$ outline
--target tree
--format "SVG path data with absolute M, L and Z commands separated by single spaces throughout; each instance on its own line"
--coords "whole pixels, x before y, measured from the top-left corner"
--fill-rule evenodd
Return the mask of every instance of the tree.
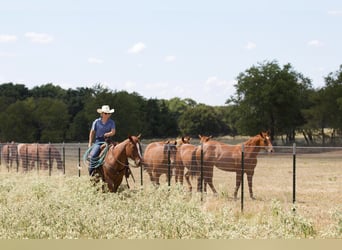
M 42 142 L 58 142 L 65 141 L 66 137 L 66 133 L 69 122 L 68 108 L 66 104 L 60 100 L 49 98 L 40 98 L 35 100 L 35 109 L 33 113 L 35 121 L 34 121 L 38 130 L 37 141 Z
M 325 86 L 323 91 L 325 96 L 326 108 L 325 113 L 329 114 L 328 121 L 330 127 L 337 129 L 342 129 L 342 65 L 340 65 L 340 67 L 338 71 L 329 73 L 327 77 L 325 77 Z
M 262 130 L 270 130 L 272 138 L 277 134 L 286 134 L 289 140 L 294 140 L 295 129 L 305 123 L 301 110 L 306 107 L 308 98 L 308 90 L 312 89 L 310 80 L 295 71 L 290 64 L 286 64 L 281 68 L 276 61 L 260 63 L 258 66 L 253 66 L 237 76 L 236 93 L 231 99 L 227 100 L 227 103 L 233 103 L 234 107 L 234 113 L 239 115 L 237 117 L 236 126 L 240 134 L 254 135 Z
M 181 116 L 179 120 L 179 125 L 181 134 L 196 137 L 200 134 L 216 136 L 222 134 L 223 129 L 224 125 L 221 119 L 221 114 L 213 107 L 201 104 L 193 108 L 187 109 Z
M 33 113 L 35 106 L 34 102 L 32 98 L 29 98 L 25 100 L 19 100 L 9 106 L 5 111 L 0 113 L 0 120 L 2 121 L 0 124 L 0 136 L 1 140 L 7 141 L 28 142 L 32 142 L 36 141 L 37 136 L 38 132 L 34 122 L 34 115 Z

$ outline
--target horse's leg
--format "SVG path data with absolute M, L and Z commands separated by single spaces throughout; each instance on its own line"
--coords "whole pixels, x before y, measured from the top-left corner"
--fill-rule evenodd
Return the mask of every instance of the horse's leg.
M 110 191 L 116 193 L 119 187 L 122 182 L 123 178 L 123 174 L 122 176 L 119 176 L 117 177 L 112 185 L 113 187 L 113 191 Z
M 242 172 L 238 171 L 236 173 L 236 185 L 234 193 L 234 199 L 237 200 L 237 194 L 240 187 L 241 181 L 241 173 Z
M 190 180 L 190 174 L 188 170 L 185 174 L 185 178 L 188 185 L 189 191 L 190 192 L 192 192 L 192 186 Z
M 207 192 L 206 188 L 207 184 L 208 184 L 214 194 L 217 194 L 217 190 L 215 188 L 213 184 L 213 174 L 212 172 L 208 174 L 210 175 L 206 177 L 204 182 L 205 184 L 204 188 L 205 192 Z
M 253 194 L 252 186 L 252 182 L 254 173 L 254 170 L 248 170 L 250 171 L 246 171 L 247 175 L 248 184 L 250 197 L 251 199 L 255 200 L 255 198 Z
M 179 166 L 177 167 L 176 176 L 176 182 L 180 181 L 179 182 L 182 186 L 183 184 L 184 168 L 183 166 Z
M 158 185 L 158 186 L 160 185 L 159 180 L 161 173 L 155 169 L 153 169 L 151 174 L 152 178 L 151 180 L 154 185 Z

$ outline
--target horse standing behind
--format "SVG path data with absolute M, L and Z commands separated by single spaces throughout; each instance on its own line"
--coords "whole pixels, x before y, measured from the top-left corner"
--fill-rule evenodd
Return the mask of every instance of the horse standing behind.
M 160 184 L 160 176 L 163 174 L 168 174 L 168 154 L 170 154 L 170 163 L 173 167 L 174 163 L 175 165 L 177 148 L 176 149 L 177 142 L 175 141 L 173 142 L 168 141 L 164 142 L 153 142 L 147 145 L 144 153 L 143 162 L 144 168 L 147 172 L 149 176 L 152 183 L 158 185 Z
M 235 145 L 230 145 L 217 141 L 213 140 L 209 137 L 199 135 L 203 148 L 203 168 L 204 190 L 206 193 L 206 184 L 208 184 L 214 193 L 217 193 L 212 181 L 213 177 L 213 167 L 215 166 L 224 171 L 236 172 L 236 186 L 234 192 L 234 198 L 237 199 L 237 195 L 241 182 L 241 162 L 242 146 L 241 144 Z M 261 132 L 261 133 L 244 142 L 244 169 L 247 176 L 250 198 L 254 199 L 252 184 L 254 172 L 257 162 L 257 156 L 262 148 L 269 152 L 273 152 L 273 147 L 268 132 Z M 199 146 L 196 151 L 197 166 L 200 166 L 200 162 L 201 146 Z M 198 167 L 196 169 L 196 174 L 200 173 Z M 200 187 L 200 181 L 198 181 L 198 191 Z
M 56 161 L 57 165 L 57 169 L 62 170 L 63 165 L 61 155 L 55 146 L 51 144 L 18 144 L 18 151 L 19 157 L 22 163 L 23 171 L 33 170 L 36 161 L 40 169 L 48 169 L 49 166 L 53 164 L 54 160 Z
M 191 138 L 188 136 L 184 136 L 173 140 L 154 142 L 148 144 L 145 150 L 143 163 L 144 167 L 148 174 L 152 183 L 158 185 L 160 184 L 160 175 L 164 174 L 168 175 L 169 167 L 168 169 L 169 161 L 170 159 L 170 167 L 175 170 L 175 178 L 176 184 L 180 179 L 180 174 L 178 166 L 176 162 L 176 157 L 178 148 L 182 145 L 190 143 Z M 168 155 L 170 152 L 170 156 Z
M 39 144 L 39 158 L 40 168 L 47 170 L 51 163 L 52 166 L 54 160 L 56 161 L 58 170 L 62 170 L 63 168 L 63 164 L 60 153 L 54 145 L 50 144 Z
M 18 153 L 17 146 L 15 142 L 10 142 L 12 143 L 7 143 L 4 145 L 3 146 L 1 150 L 1 157 L 4 161 L 8 167 L 8 168 L 12 167 L 14 161 L 18 163 Z
M 104 159 L 104 163 L 99 167 L 94 170 L 95 181 L 99 181 L 98 176 L 101 178 L 104 183 L 106 183 L 110 192 L 117 192 L 118 188 L 122 182 L 124 176 L 129 168 L 130 165 L 134 167 L 140 167 L 142 157 L 141 152 L 141 147 L 139 139 L 140 135 L 138 136 L 130 136 L 125 140 L 115 146 L 114 145 L 110 145 L 107 153 Z
M 192 186 L 190 182 L 190 169 L 194 168 L 194 164 L 195 166 L 197 164 L 196 159 L 196 152 L 197 146 L 190 144 L 190 139 L 189 137 L 188 143 L 183 144 L 177 148 L 176 161 L 176 182 L 179 182 L 182 186 L 183 184 L 183 177 L 185 176 L 186 181 L 188 185 L 189 191 L 192 191 Z M 184 171 L 186 167 L 188 170 L 184 176 Z

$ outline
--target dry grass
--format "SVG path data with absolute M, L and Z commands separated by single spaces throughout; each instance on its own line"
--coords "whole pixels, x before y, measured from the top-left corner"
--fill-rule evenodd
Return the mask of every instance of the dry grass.
M 143 190 L 140 185 L 140 169 L 132 169 L 136 181 L 128 180 L 132 190 L 126 190 L 124 181 L 120 194 L 104 195 L 90 190 L 87 169 L 81 162 L 82 169 L 78 169 L 78 160 L 71 157 L 66 159 L 66 176 L 53 169 L 51 178 L 46 171 L 33 171 L 28 174 L 18 173 L 13 169 L 9 171 L 2 165 L 0 171 L 1 196 L 0 200 L 1 214 L 0 218 L 4 227 L 1 238 L 170 238 L 301 238 L 342 238 L 342 170 L 341 165 L 342 155 L 338 151 L 318 154 L 297 154 L 296 203 L 292 204 L 292 154 L 260 155 L 254 177 L 254 193 L 257 199 L 253 201 L 248 196 L 247 182 L 245 182 L 245 194 L 244 213 L 240 212 L 240 200 L 235 201 L 232 196 L 235 184 L 235 174 L 214 169 L 214 184 L 219 192 L 216 197 L 210 191 L 205 196 L 195 193 L 191 196 L 180 187 L 175 185 L 172 178 L 171 193 L 166 184 L 166 175 L 162 176 L 161 181 L 163 183 L 159 189 L 152 188 L 147 173 L 143 174 Z M 95 208 L 113 209 L 123 203 L 127 214 L 111 212 L 104 217 L 92 214 Z M 25 230 L 24 225 L 31 227 L 32 235 Z M 124 222 L 119 225 L 113 225 L 116 221 Z M 34 230 L 34 226 L 47 228 Z M 133 225 L 134 233 L 127 222 Z M 48 208 L 53 211 L 42 211 Z M 106 218 L 113 222 L 107 223 Z M 64 222 L 63 215 L 68 220 Z M 27 201 L 33 202 L 27 205 Z

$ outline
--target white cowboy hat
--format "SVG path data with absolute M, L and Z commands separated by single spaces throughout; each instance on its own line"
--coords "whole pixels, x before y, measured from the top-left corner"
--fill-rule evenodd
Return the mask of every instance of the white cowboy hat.
M 97 109 L 97 112 L 100 113 L 114 113 L 114 109 L 110 109 L 109 105 L 103 105 L 101 109 Z

